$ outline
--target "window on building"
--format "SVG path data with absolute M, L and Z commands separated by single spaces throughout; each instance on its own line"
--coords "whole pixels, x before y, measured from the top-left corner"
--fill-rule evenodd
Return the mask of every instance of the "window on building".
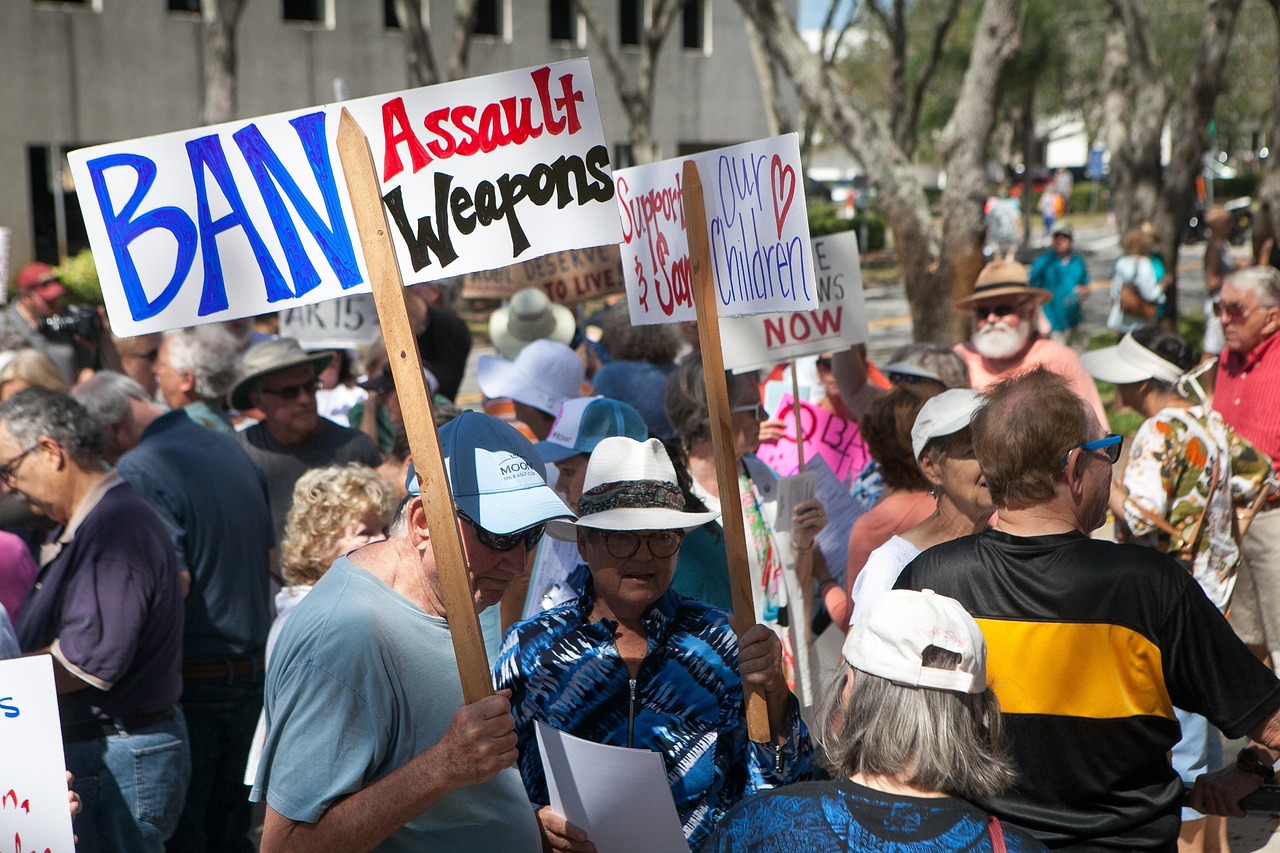
M 56 147 L 47 145 L 29 145 L 26 150 L 28 167 L 32 233 L 35 258 L 49 263 L 57 263 L 61 257 L 75 255 L 89 245 L 74 182 L 65 158 L 65 151 L 83 146 L 84 142 L 75 145 L 65 144 Z M 94 4 L 84 3 L 88 8 Z
M 709 52 L 709 30 L 708 26 L 710 14 L 708 0 L 690 0 L 684 6 L 682 12 L 682 41 L 684 49 Z
M 614 146 L 614 156 L 611 165 L 611 169 L 614 170 L 631 167 L 636 165 L 634 161 L 633 146 L 629 143 L 616 143 Z
M 400 29 L 400 24 L 396 9 L 396 0 L 384 0 L 383 4 L 384 10 L 384 27 L 388 29 Z
M 77 9 L 82 9 L 95 12 L 101 12 L 102 0 L 35 0 L 35 6 L 54 7 L 63 7 Z
M 201 13 L 201 0 L 167 0 L 168 11 L 172 13 L 193 13 L 197 15 Z
M 579 37 L 577 17 L 574 0 L 550 0 L 549 7 L 549 36 L 552 42 L 577 42 Z
M 327 0 L 283 0 L 283 20 L 291 22 L 326 23 Z
M 644 12 L 645 0 L 619 0 L 619 43 L 623 45 L 642 45 L 644 29 Z
M 505 38 L 506 32 L 506 0 L 478 0 L 476 5 L 474 35 L 483 35 L 498 38 Z

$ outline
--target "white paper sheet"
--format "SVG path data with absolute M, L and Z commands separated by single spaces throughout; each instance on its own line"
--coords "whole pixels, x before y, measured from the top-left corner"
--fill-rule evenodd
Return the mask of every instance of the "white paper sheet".
M 559 731 L 538 721 L 536 733 L 553 810 L 585 831 L 599 853 L 685 853 L 689 850 L 673 800 L 661 754 L 651 751 L 598 744 Z
M 778 505 L 774 530 L 786 533 L 792 529 L 793 518 L 798 504 L 815 496 L 818 482 L 818 473 L 814 471 L 806 471 L 791 476 L 780 478 L 777 484 L 778 490 Z

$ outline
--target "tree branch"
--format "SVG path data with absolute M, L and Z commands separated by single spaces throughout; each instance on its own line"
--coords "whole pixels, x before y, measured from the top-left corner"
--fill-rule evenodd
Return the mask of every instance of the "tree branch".
M 478 0 L 455 0 L 455 29 L 450 64 L 450 79 L 460 79 L 466 76 L 469 62 L 469 49 L 478 14 Z
M 947 35 L 958 15 L 961 0 L 952 0 L 944 16 L 935 29 L 929 53 L 909 97 L 909 103 L 905 122 L 913 140 L 917 139 L 917 129 L 924 96 L 933 75 L 941 58 Z

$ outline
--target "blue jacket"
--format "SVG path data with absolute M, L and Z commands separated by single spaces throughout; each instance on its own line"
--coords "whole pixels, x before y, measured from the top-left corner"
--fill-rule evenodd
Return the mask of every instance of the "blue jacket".
M 1070 254 L 1065 263 L 1052 249 L 1038 256 L 1032 265 L 1029 275 L 1031 285 L 1049 290 L 1054 298 L 1043 307 L 1053 331 L 1066 331 L 1080 324 L 1083 318 L 1082 310 L 1075 289 L 1077 285 L 1089 286 L 1089 276 L 1083 259 L 1077 254 Z
M 535 733 L 535 719 L 576 736 L 604 744 L 653 750 L 663 755 L 677 811 L 693 849 L 708 835 L 727 809 L 748 794 L 813 776 L 817 771 L 811 744 L 794 695 L 788 711 L 788 740 L 781 752 L 780 773 L 776 772 L 774 747 L 748 741 L 742 685 L 738 674 L 737 641 L 726 612 L 667 591 L 655 604 L 645 623 L 649 647 L 634 683 L 615 646 L 612 620 L 589 621 L 594 595 L 590 580 L 582 597 L 513 626 L 506 636 L 496 667 L 497 688 L 510 688 L 520 751 L 519 768 L 531 801 L 544 806 L 550 801 Z

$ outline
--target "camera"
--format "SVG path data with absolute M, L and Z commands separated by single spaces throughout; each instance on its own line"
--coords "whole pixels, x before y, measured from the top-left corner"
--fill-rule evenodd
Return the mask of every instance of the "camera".
M 85 305 L 72 305 L 62 313 L 44 317 L 41 322 L 41 332 L 47 337 L 59 337 L 74 336 L 89 339 L 96 337 L 103 327 L 96 307 Z

